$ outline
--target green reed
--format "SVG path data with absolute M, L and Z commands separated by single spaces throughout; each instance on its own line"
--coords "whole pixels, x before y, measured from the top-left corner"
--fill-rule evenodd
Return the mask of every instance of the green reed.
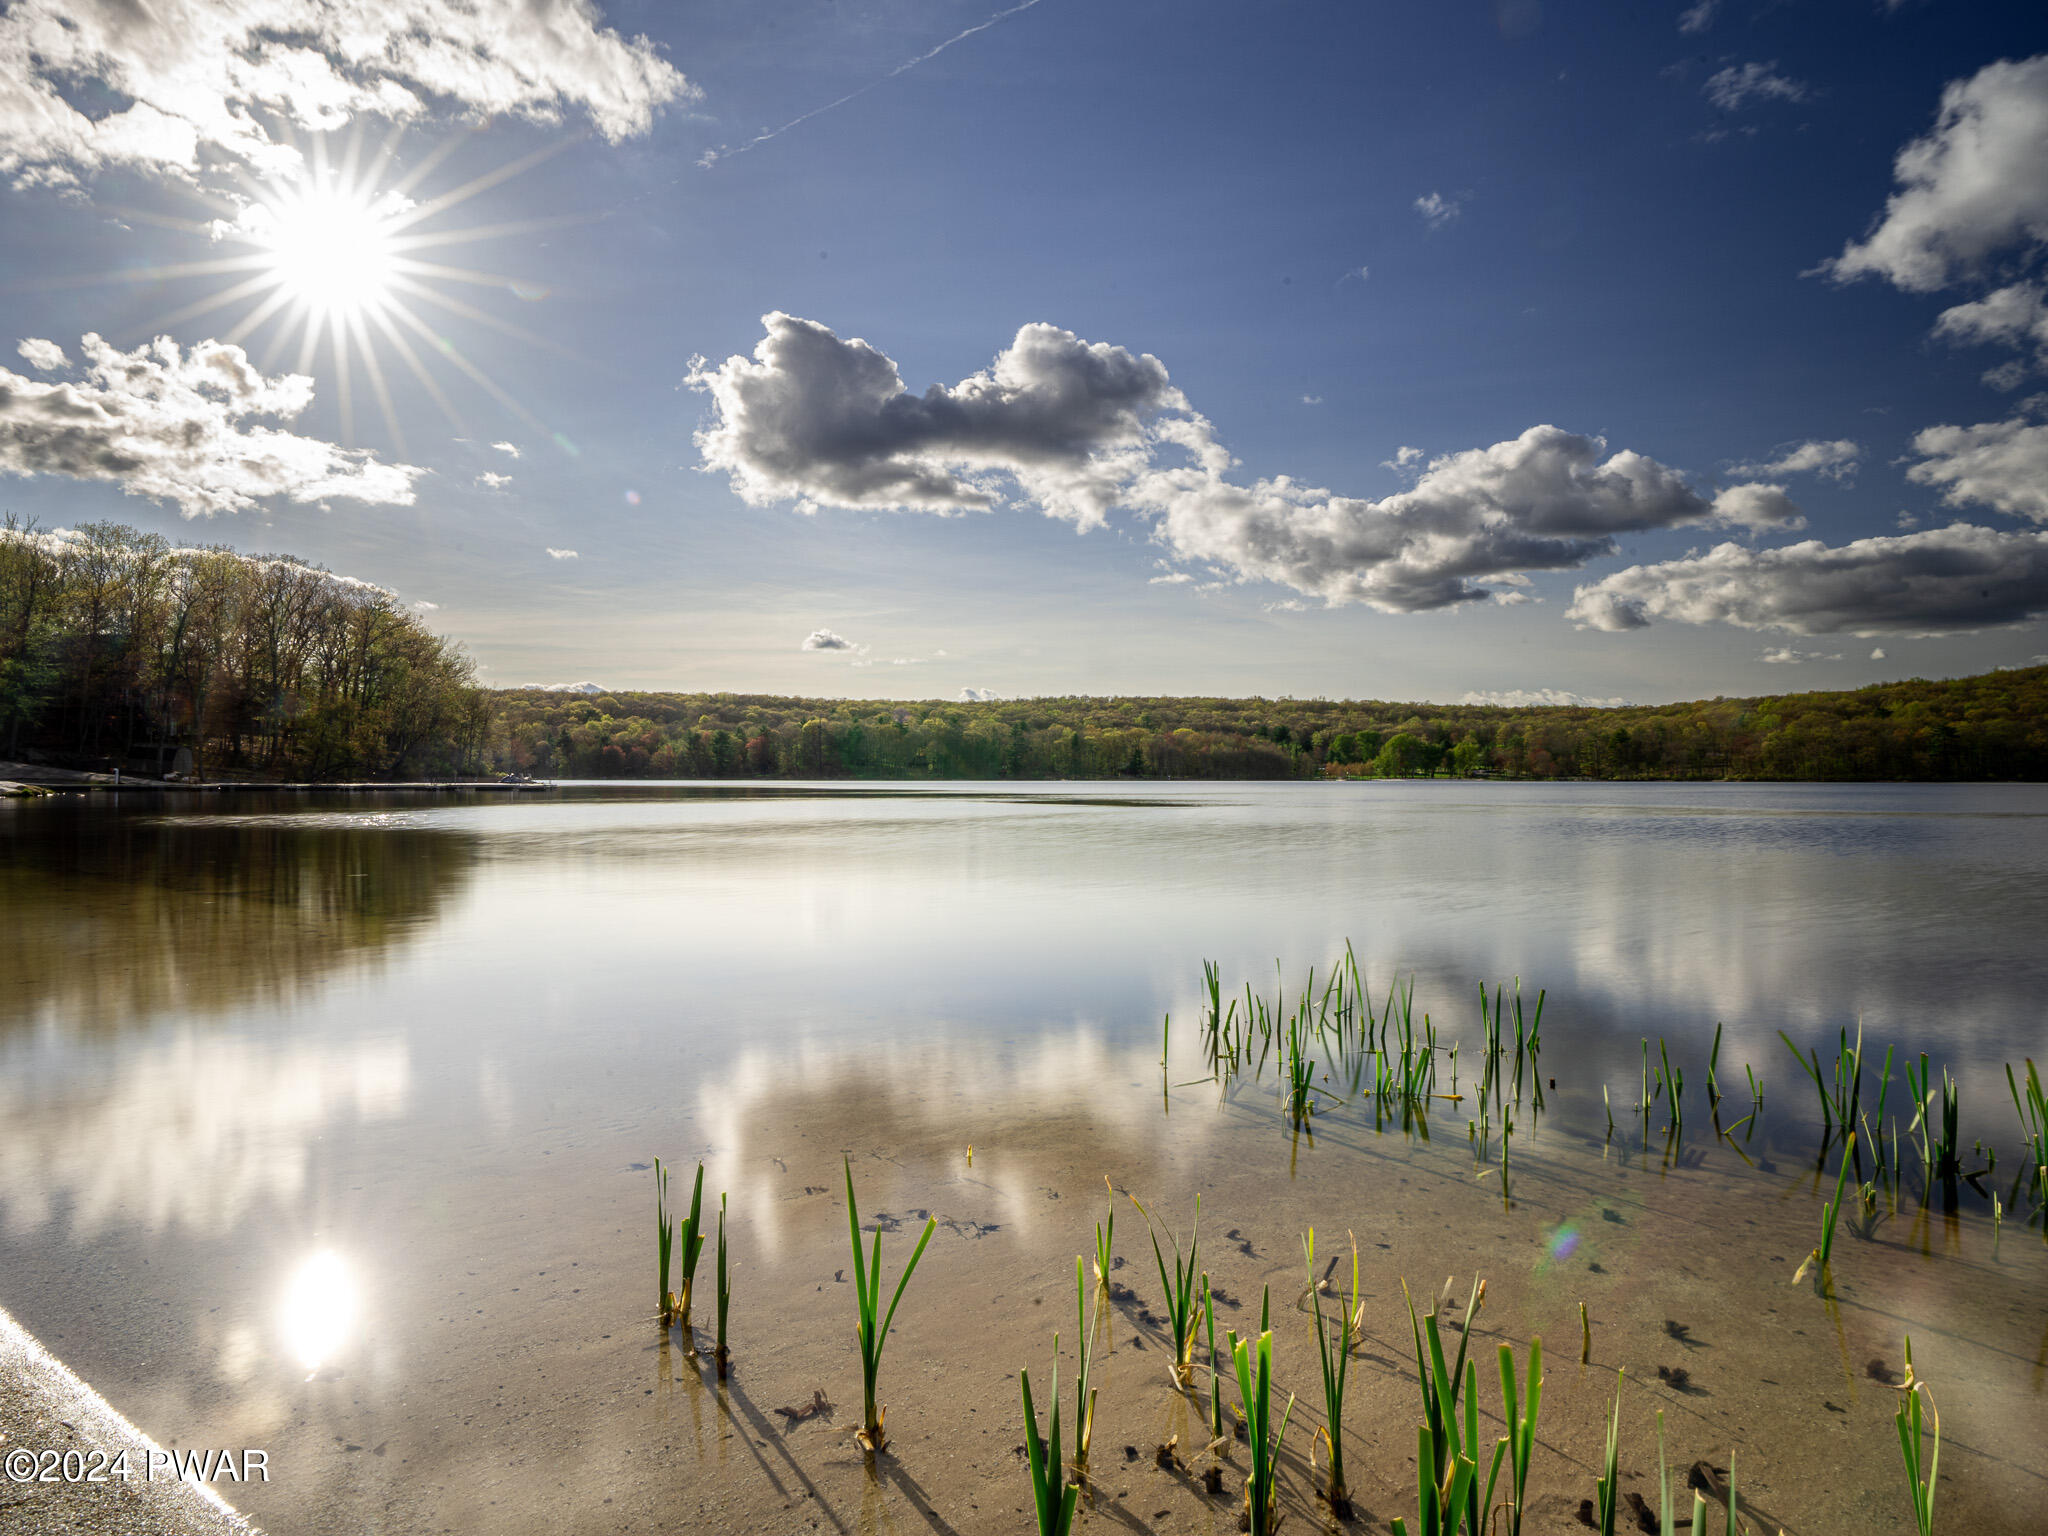
M 717 1224 L 716 1275 L 716 1340 L 714 1357 L 717 1376 L 723 1380 L 729 1373 L 729 1353 L 727 1341 L 727 1325 L 731 1292 L 726 1233 L 727 1195 L 721 1192 Z
M 1109 1188 L 1111 1199 L 1106 1227 L 1101 1221 L 1095 1224 L 1095 1271 L 1099 1286 L 1106 1290 L 1113 1263 L 1112 1251 L 1115 1219 L 1114 1190 L 1105 1174 L 1105 1185 Z
M 1276 1429 L 1272 1422 L 1272 1331 L 1265 1326 L 1253 1346 L 1239 1340 L 1234 1330 L 1227 1334 L 1247 1430 L 1251 1465 L 1246 1481 L 1246 1529 L 1254 1536 L 1270 1536 L 1278 1527 L 1277 1479 L 1281 1448 L 1295 1399 L 1290 1394 Z M 1271 1307 L 1269 1290 L 1262 1311 L 1262 1326 Z
M 1177 1259 L 1170 1275 L 1164 1260 L 1155 1222 L 1134 1195 L 1130 1197 L 1142 1216 L 1146 1219 L 1164 1296 L 1173 1342 L 1172 1376 L 1177 1386 L 1184 1389 L 1191 1385 L 1193 1349 L 1204 1303 L 1197 1292 L 1200 1194 L 1195 1199 L 1195 1217 L 1187 1250 L 1183 1255 L 1177 1230 L 1172 1236 Z
M 1312 1227 L 1302 1241 L 1309 1286 L 1309 1299 L 1313 1308 L 1325 1407 L 1325 1426 L 1316 1433 L 1324 1440 L 1330 1457 L 1326 1499 L 1331 1511 L 1341 1519 L 1349 1519 L 1351 1506 L 1343 1471 L 1342 1432 L 1343 1398 L 1350 1356 L 1349 1347 L 1352 1319 L 1360 1305 L 1360 1267 L 1357 1249 L 1353 1245 L 1350 1299 L 1345 1305 L 1341 1289 L 1339 1325 L 1334 1343 L 1329 1335 L 1321 1305 L 1321 1293 L 1314 1271 L 1314 1232 Z
M 1215 1314 L 1209 1275 L 1205 1271 L 1202 1276 L 1203 1308 L 1206 1324 L 1209 1361 L 1210 1427 L 1212 1438 L 1220 1441 L 1225 1437 L 1226 1430 L 1222 1400 L 1219 1388 L 1219 1356 L 1215 1335 Z
M 2031 1169 L 2034 1186 L 2037 1191 L 2048 1193 L 2048 1099 L 2044 1096 L 2039 1075 L 2032 1058 L 2025 1060 L 2026 1080 L 2024 1093 L 2016 1080 L 2010 1062 L 2005 1067 L 2010 1093 L 2020 1122 L 2026 1158 Z
M 660 1159 L 656 1157 L 654 1167 L 657 1197 L 658 1301 L 658 1319 L 665 1330 L 673 1318 L 670 1282 L 675 1232 L 667 1205 L 668 1174 Z
M 882 1232 L 879 1221 L 874 1232 L 871 1261 L 863 1258 L 856 1200 L 848 1157 L 843 1162 L 857 1300 L 857 1334 L 863 1370 L 863 1421 L 856 1437 L 868 1451 L 878 1453 L 885 1449 L 884 1411 L 877 1403 L 877 1380 L 884 1344 L 902 1295 L 937 1226 L 936 1217 L 928 1217 L 923 1233 L 902 1273 L 885 1317 L 880 1314 Z
M 1075 1434 L 1075 1452 L 1072 1465 L 1073 1481 L 1076 1485 L 1086 1480 L 1097 1393 L 1090 1383 L 1093 1352 L 1093 1331 L 1090 1320 L 1090 1297 L 1085 1278 L 1084 1259 L 1076 1255 L 1077 1314 L 1079 1367 L 1077 1385 Z M 1057 1395 L 1057 1379 L 1055 1375 L 1055 1399 Z M 1057 1437 L 1056 1419 L 1053 1433 Z M 1057 1335 L 1054 1349 L 1057 1356 Z
M 1424 1452 L 1417 1466 L 1422 1489 L 1419 1513 L 1422 1536 L 1453 1536 L 1461 1522 L 1474 1534 L 1481 1531 L 1482 1497 L 1477 1480 L 1478 1424 L 1476 1364 L 1467 1360 L 1472 1332 L 1485 1298 L 1485 1280 L 1475 1280 L 1463 1317 L 1455 1362 L 1447 1363 L 1438 1319 L 1443 1302 L 1419 1318 L 1404 1279 L 1403 1288 L 1410 1314 L 1423 1412 L 1418 1428 L 1418 1443 Z M 1488 1503 L 1508 1445 L 1504 1439 L 1495 1445 L 1484 1501 Z M 1459 1412 L 1463 1406 L 1462 1435 Z
M 1659 1407 L 1655 1412 L 1658 1453 L 1659 1511 L 1659 1530 L 1664 1533 L 1675 1533 L 1673 1498 L 1666 1453 L 1664 1411 Z M 1695 1536 L 1704 1536 L 1704 1526 L 1700 1523 L 1705 1502 L 1699 1492 L 1695 1489 L 1694 1530 Z
M 1718 1059 L 1723 1033 L 1723 1023 L 1718 1020 L 1708 1059 L 1706 1088 L 1710 1110 L 1717 1110 L 1722 1095 L 1717 1075 Z
M 1845 1132 L 1857 1125 L 1862 1091 L 1863 1065 L 1862 1027 L 1860 1020 L 1853 1045 L 1845 1027 L 1840 1031 L 1836 1052 L 1825 1077 L 1817 1053 L 1811 1050 L 1803 1057 L 1783 1029 L 1778 1032 L 1801 1067 L 1813 1082 L 1822 1113 L 1825 1131 L 1831 1132 L 1838 1126 Z
M 1618 1454 L 1619 1446 L 1619 1413 L 1622 1384 L 1625 1378 L 1625 1369 L 1617 1372 L 1617 1386 L 1607 1426 L 1604 1459 L 1604 1473 L 1596 1479 L 1597 1508 L 1596 1527 L 1603 1536 L 1613 1536 L 1619 1500 Z
M 1920 1052 L 1918 1074 L 1910 1061 L 1905 1068 L 1907 1086 L 1916 1108 L 1907 1135 L 1917 1137 L 1922 1160 L 1924 1181 L 1929 1185 L 1936 1179 L 1951 1182 L 1960 1175 L 1959 1148 L 1959 1089 L 1946 1067 L 1939 1085 L 1933 1083 L 1927 1052 Z
M 1915 1375 L 1909 1337 L 1905 1340 L 1905 1379 L 1901 1386 L 1901 1401 L 1894 1417 L 1919 1536 L 1931 1536 L 1940 1444 L 1939 1416 L 1925 1383 Z M 1926 1423 L 1931 1420 L 1931 1444 L 1926 1437 Z
M 1058 1362 L 1058 1336 L 1055 1332 L 1052 1378 L 1052 1399 L 1048 1436 L 1042 1439 L 1038 1432 L 1038 1420 L 1027 1370 L 1020 1370 L 1021 1393 L 1026 1422 L 1026 1451 L 1033 1491 L 1037 1528 L 1041 1536 L 1066 1536 L 1072 1525 L 1079 1496 L 1079 1483 L 1066 1481 L 1061 1455 Z
M 1525 1512 L 1525 1489 L 1531 1461 L 1543 1387 L 1541 1339 L 1539 1335 L 1531 1340 L 1527 1372 L 1528 1387 L 1525 1399 L 1517 1380 L 1512 1346 L 1504 1341 L 1498 1351 L 1503 1404 L 1503 1419 L 1508 1432 L 1500 1441 L 1506 1448 L 1512 1492 L 1511 1512 L 1506 1526 L 1511 1536 L 1520 1536 Z M 1489 1509 L 1492 1505 L 1491 1478 L 1485 1503 Z M 1667 1519 L 1664 1530 L 1672 1530 Z M 1495 1468 L 1500 1464 L 1496 1453 Z
M 1810 1269 L 1817 1268 L 1816 1283 L 1825 1289 L 1830 1283 L 1829 1267 L 1836 1226 L 1843 1208 L 1843 1196 L 1850 1164 L 1855 1155 L 1856 1133 L 1852 1131 L 1843 1146 L 1834 1197 L 1823 1208 L 1821 1241 L 1793 1275 L 1793 1283 L 1797 1284 Z
M 669 1308 L 680 1326 L 685 1346 L 693 1352 L 695 1347 L 690 1320 L 696 1266 L 705 1243 L 701 1219 L 702 1192 L 704 1168 L 700 1160 L 694 1182 L 689 1214 L 679 1225 L 676 1253 L 680 1284 Z

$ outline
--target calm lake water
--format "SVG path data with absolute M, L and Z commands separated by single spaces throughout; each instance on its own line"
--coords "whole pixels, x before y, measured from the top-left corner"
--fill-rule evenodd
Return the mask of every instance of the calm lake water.
M 2048 1487 L 2048 1250 L 2015 1210 L 1994 1243 L 1985 1194 L 1923 1209 L 1912 1174 L 1897 1213 L 1867 1237 L 1838 1238 L 1834 1299 L 1788 1282 L 1819 1230 L 1818 1113 L 1778 1031 L 1815 1046 L 1860 1023 L 1874 1051 L 1926 1052 L 1960 1082 L 1963 1137 L 1998 1153 L 1985 1189 L 2008 1195 L 2020 1148 L 2003 1064 L 2048 1055 L 2048 787 L 1376 785 L 574 786 L 537 796 L 206 796 L 0 802 L 0 1303 L 159 1441 L 269 1448 L 272 1482 L 223 1492 L 274 1530 L 1017 1530 L 1027 1493 L 1014 1371 L 1049 1365 L 1053 1328 L 1074 1334 L 1071 1264 L 1108 1206 L 1104 1176 L 1184 1226 L 1202 1192 L 1204 1259 L 1249 1317 L 1270 1285 L 1288 1387 L 1315 1399 L 1298 1234 L 1357 1234 L 1371 1299 L 1351 1473 L 1372 1530 L 1412 1504 L 1415 1395 L 1399 1287 L 1488 1275 L 1487 1338 L 1552 1342 L 1540 1489 L 1560 1530 L 1591 1487 L 1600 1413 L 1623 1364 L 1629 1477 L 1655 1501 L 1652 1411 L 1666 1410 L 1677 1465 L 1735 1463 L 1762 1510 L 1792 1531 L 1910 1529 L 1885 1385 L 1906 1328 L 1944 1416 L 1943 1497 L 1962 1530 L 2034 1530 Z M 1220 962 L 1225 990 L 1318 987 L 1348 938 L 1377 993 L 1398 977 L 1473 1070 L 1480 982 L 1544 989 L 1543 1111 L 1518 1129 L 1512 1200 L 1473 1154 L 1469 1101 L 1433 1112 L 1427 1143 L 1350 1100 L 1291 1137 L 1270 1086 L 1210 1084 L 1195 1033 L 1204 958 Z M 1106 1359 L 1095 1519 L 1160 1529 L 1235 1529 L 1235 1505 L 1152 1463 L 1154 1442 L 1199 1437 L 1160 1368 L 1157 1283 L 1139 1214 L 1123 1199 L 1118 1244 L 1137 1292 Z M 728 1191 L 738 1272 L 733 1383 L 720 1388 L 652 1322 L 651 1160 L 658 1155 Z M 883 1371 L 896 1453 L 871 1475 L 846 1432 L 859 1416 L 840 1155 L 852 1157 L 863 1210 L 903 1218 L 891 1274 L 928 1209 L 946 1222 L 911 1287 Z M 1699 1085 L 1717 1021 L 1725 1121 L 1749 1114 L 1753 1067 L 1765 1108 L 1729 1140 L 1714 1135 L 1697 1085 L 1678 1139 L 1634 1118 L 1645 1036 Z M 1289 1493 L 1305 1525 L 1327 1526 L 1300 1444 Z M 829 1423 L 774 1415 L 818 1390 L 838 1406 Z M 1591 1368 L 1579 1365 L 1579 1301 L 1598 1327 Z

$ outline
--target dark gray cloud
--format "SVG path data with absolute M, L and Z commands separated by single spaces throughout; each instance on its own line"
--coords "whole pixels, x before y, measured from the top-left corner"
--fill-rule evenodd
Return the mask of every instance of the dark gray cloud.
M 1360 601 L 1390 611 L 1412 611 L 1485 598 L 1526 571 L 1575 569 L 1614 550 L 1616 534 L 1710 522 L 1761 529 L 1798 526 L 1799 511 L 1779 485 L 1738 484 L 1709 498 L 1657 460 L 1546 424 L 1510 440 L 1421 462 L 1404 451 L 1401 462 L 1418 474 L 1412 486 L 1380 500 L 1345 497 L 1280 476 L 1243 484 L 1227 478 L 1235 462 L 1154 357 L 1083 339 L 1049 324 L 1026 325 L 987 370 L 913 395 L 892 360 L 864 340 L 845 340 L 817 323 L 775 312 L 751 358 L 735 356 L 715 368 L 697 359 L 689 379 L 712 398 L 715 419 L 695 436 L 706 468 L 727 473 L 736 492 L 754 504 L 793 499 L 807 512 L 828 506 L 954 511 L 997 507 L 1009 490 L 1084 529 L 1101 524 L 1117 506 L 1148 516 L 1173 562 L 1203 565 L 1220 580 L 1271 580 L 1332 603 Z
M 1614 631 L 1639 629 L 1659 620 L 1783 630 L 1794 634 L 1923 635 L 1964 632 L 2023 622 L 2048 612 L 2048 532 L 2008 532 L 1960 523 L 1946 527 L 1831 546 L 1815 540 L 1763 551 L 1728 542 L 1678 560 L 1634 566 L 1578 588 L 1568 615 L 1585 627 Z

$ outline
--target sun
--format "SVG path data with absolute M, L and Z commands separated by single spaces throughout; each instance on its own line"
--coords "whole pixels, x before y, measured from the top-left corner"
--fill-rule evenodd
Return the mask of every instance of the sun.
M 214 252 L 205 259 L 134 268 L 85 280 L 152 283 L 199 278 L 208 291 L 151 322 L 153 332 L 204 320 L 223 342 L 250 346 L 263 373 L 282 364 L 303 375 L 318 370 L 334 384 L 343 442 L 354 442 L 358 376 L 367 387 L 393 445 L 403 454 L 407 445 L 385 360 L 403 366 L 461 437 L 472 432 L 429 364 L 456 371 L 527 427 L 561 442 L 485 370 L 468 358 L 449 331 L 451 321 L 484 327 L 554 351 L 553 343 L 449 291 L 468 287 L 534 304 L 551 296 L 547 287 L 486 270 L 430 259 L 458 247 L 502 240 L 584 221 L 583 215 L 533 217 L 450 228 L 443 220 L 450 211 L 518 176 L 574 141 L 563 140 L 431 195 L 418 189 L 465 140 L 452 137 L 402 170 L 397 152 L 402 130 L 395 129 L 378 150 L 367 153 L 359 130 L 332 156 L 325 136 L 313 140 L 291 172 L 267 181 L 241 176 L 232 190 L 202 193 L 214 216 L 198 221 L 156 220 L 205 240 Z
M 374 198 L 330 185 L 301 184 L 265 201 L 251 204 L 241 221 L 247 237 L 265 257 L 268 271 L 288 297 L 310 313 L 350 317 L 382 308 L 392 295 L 392 281 L 398 274 L 399 222 L 410 203 L 394 196 Z

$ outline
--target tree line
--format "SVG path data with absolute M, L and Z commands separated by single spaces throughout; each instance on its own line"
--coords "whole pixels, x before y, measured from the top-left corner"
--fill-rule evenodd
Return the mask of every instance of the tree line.
M 334 779 L 452 774 L 485 770 L 492 707 L 460 648 L 431 631 L 387 591 L 284 555 L 245 555 L 223 546 L 176 547 L 160 535 L 106 522 L 47 532 L 9 517 L 0 522 L 0 756 L 157 775 L 180 771 L 196 778 Z
M 1138 697 L 904 703 L 744 694 L 609 692 L 588 697 L 526 688 L 492 693 L 489 753 L 494 766 L 544 776 L 592 778 L 848 778 L 927 779 L 1164 778 L 1211 779 L 1460 776 L 1553 779 L 1967 780 L 2048 778 L 2048 666 L 1943 681 L 1912 680 L 1852 690 L 1625 707 L 1436 705 L 1410 702 Z

